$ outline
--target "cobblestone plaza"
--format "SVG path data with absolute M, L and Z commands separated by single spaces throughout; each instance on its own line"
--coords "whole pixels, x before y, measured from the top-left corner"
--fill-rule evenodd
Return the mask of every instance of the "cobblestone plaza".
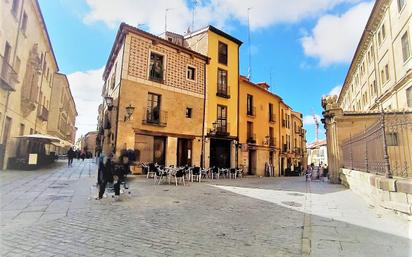
M 6 171 L 0 174 L 1 188 L 1 256 L 351 256 L 411 256 L 410 224 L 402 218 L 367 205 L 361 198 L 341 186 L 317 182 L 305 183 L 304 178 L 267 178 L 249 177 L 234 180 L 224 179 L 192 183 L 187 186 L 154 185 L 153 181 L 141 176 L 129 177 L 131 195 L 116 201 L 109 197 L 99 201 L 94 200 L 95 193 L 96 167 L 91 160 L 75 161 L 72 169 L 59 162 L 51 169 L 32 171 Z

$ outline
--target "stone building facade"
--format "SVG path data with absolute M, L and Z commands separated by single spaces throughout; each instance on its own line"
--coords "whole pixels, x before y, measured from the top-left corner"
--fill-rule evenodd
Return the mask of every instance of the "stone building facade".
M 205 97 L 205 68 L 208 61 L 207 57 L 182 46 L 127 25 L 122 23 L 118 33 L 103 76 L 105 82 L 102 96 L 113 98 L 113 108 L 105 103 L 100 109 L 101 122 L 99 131 L 104 153 L 114 152 L 118 155 L 122 149 L 135 149 L 139 162 L 156 162 L 163 165 L 200 165 L 203 142 L 204 101 Z M 133 107 L 133 114 L 129 116 L 127 106 Z
M 59 70 L 44 20 L 37 0 L 10 0 L 8 1 L 0 1 L 0 82 L 0 168 L 6 168 L 9 158 L 14 157 L 18 146 L 16 136 L 39 133 L 40 134 L 48 134 L 48 123 L 50 119 L 50 108 L 54 76 Z
M 63 140 L 68 142 L 66 148 L 75 143 L 76 130 L 75 123 L 77 112 L 75 103 L 71 92 L 69 83 L 67 79 L 66 75 L 59 73 L 55 73 L 53 80 L 53 84 L 51 97 L 50 102 L 49 120 L 47 125 L 48 127 L 48 134 L 55 136 Z
M 412 27 L 411 23 L 412 11 L 412 4 L 408 1 L 386 0 L 377 0 L 363 33 L 337 101 L 340 108 L 345 111 L 361 111 L 378 110 L 381 103 L 385 109 L 392 110 L 399 110 L 407 108 L 412 108 L 412 56 L 411 43 Z

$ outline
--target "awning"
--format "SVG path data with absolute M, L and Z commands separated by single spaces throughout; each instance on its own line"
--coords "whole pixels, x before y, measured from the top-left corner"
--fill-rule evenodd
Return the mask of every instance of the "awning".
M 28 139 L 29 140 L 42 142 L 49 143 L 55 142 L 59 142 L 62 141 L 58 138 L 50 135 L 44 134 L 30 134 L 32 135 L 27 135 L 17 136 L 16 138 Z
M 60 139 L 60 141 L 58 142 L 52 142 L 52 144 L 58 147 L 63 147 L 61 148 L 68 147 L 72 147 L 73 145 L 73 144 L 65 140 Z

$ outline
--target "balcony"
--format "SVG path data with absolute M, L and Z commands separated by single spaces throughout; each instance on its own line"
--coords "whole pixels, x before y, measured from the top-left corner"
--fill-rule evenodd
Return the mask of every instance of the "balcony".
M 37 115 L 39 119 L 43 121 L 47 121 L 48 120 L 48 116 L 49 112 L 44 106 L 39 106 L 38 110 L 38 114 Z
M 144 113 L 144 117 L 142 123 L 145 125 L 151 125 L 155 126 L 166 127 L 167 126 L 167 122 L 168 112 L 155 109 L 150 109 L 144 108 L 143 113 Z
M 223 121 L 219 122 L 218 121 L 216 128 L 216 135 L 221 136 L 228 136 L 230 134 L 229 131 L 229 123 L 225 122 L 221 122 Z
M 229 99 L 230 97 L 230 91 L 228 86 L 226 86 L 218 85 L 216 96 L 217 96 Z
M 282 120 L 282 127 L 286 127 L 286 120 Z
M 283 144 L 281 151 L 282 149 L 282 153 L 284 153 L 288 152 L 288 149 L 287 144 Z
M 255 117 L 256 115 L 256 108 L 254 107 L 251 107 L 247 108 L 247 116 L 251 117 Z
M 272 147 L 276 147 L 275 137 L 274 139 L 274 137 L 270 137 L 269 140 L 269 146 Z
M 0 87 L 8 91 L 15 91 L 16 89 L 16 84 L 19 83 L 18 79 L 18 75 L 10 64 L 5 60 L 3 56 L 0 55 Z
M 295 154 L 298 155 L 302 155 L 302 151 L 301 148 L 295 148 L 294 151 Z
M 250 133 L 248 133 L 247 136 L 247 143 L 255 144 L 256 142 L 256 134 Z
M 295 128 L 295 133 L 300 135 L 301 133 L 301 128 Z
M 275 123 L 276 119 L 275 120 L 275 115 L 273 114 L 269 114 L 269 122 L 274 123 Z

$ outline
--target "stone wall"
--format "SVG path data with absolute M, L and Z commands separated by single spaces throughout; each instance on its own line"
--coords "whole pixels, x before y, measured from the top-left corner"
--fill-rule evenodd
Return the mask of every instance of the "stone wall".
M 407 179 L 388 179 L 382 176 L 376 175 L 369 173 L 342 168 L 340 173 L 340 177 L 342 184 L 361 196 L 371 204 L 377 206 L 411 216 L 412 212 L 412 181 Z

